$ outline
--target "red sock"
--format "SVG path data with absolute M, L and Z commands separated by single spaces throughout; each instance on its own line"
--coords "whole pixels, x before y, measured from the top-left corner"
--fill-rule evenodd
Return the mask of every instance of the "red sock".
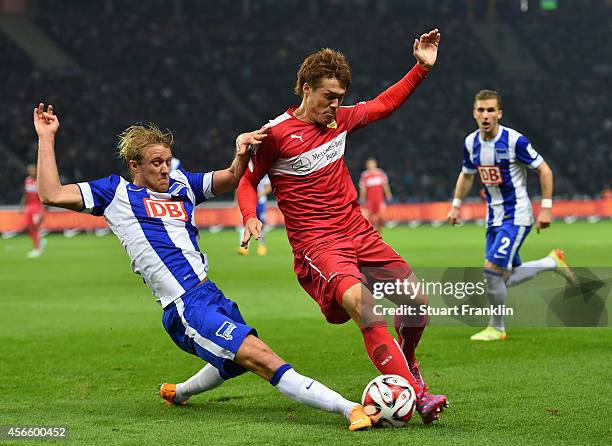
M 394 325 L 398 338 L 398 342 L 407 361 L 410 364 L 416 361 L 415 352 L 428 320 L 427 316 L 423 316 L 418 319 L 411 318 L 408 320 L 402 316 L 394 315 Z
M 367 352 L 372 362 L 381 374 L 393 374 L 403 376 L 411 385 L 417 394 L 422 390 L 410 372 L 407 362 L 398 345 L 388 331 L 385 322 L 378 322 L 370 326 L 361 330 L 363 335 Z

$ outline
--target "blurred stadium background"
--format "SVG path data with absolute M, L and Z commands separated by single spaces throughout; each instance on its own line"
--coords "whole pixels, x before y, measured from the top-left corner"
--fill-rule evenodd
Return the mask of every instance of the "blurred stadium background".
M 498 89 L 503 96 L 504 124 L 524 132 L 554 169 L 556 198 L 577 199 L 608 197 L 612 179 L 612 118 L 609 95 L 612 72 L 612 0 L 444 0 L 427 2 L 412 0 L 284 0 L 198 1 L 176 0 L 99 0 L 84 2 L 76 0 L 1 0 L 0 5 L 1 90 L 0 149 L 4 161 L 0 167 L 0 205 L 18 205 L 21 196 L 25 165 L 36 160 L 36 140 L 31 121 L 31 108 L 40 101 L 54 104 L 62 122 L 57 147 L 60 174 L 67 183 L 126 171 L 114 155 L 117 134 L 131 123 L 152 121 L 173 131 L 176 139 L 175 153 L 191 171 L 224 167 L 232 156 L 233 139 L 239 132 L 255 128 L 299 101 L 292 91 L 297 67 L 309 52 L 328 45 L 347 54 L 355 78 L 344 103 L 370 99 L 399 78 L 412 66 L 411 40 L 421 32 L 438 26 L 443 35 L 439 60 L 428 81 L 421 86 L 400 112 L 351 138 L 346 161 L 356 181 L 367 157 L 374 156 L 387 172 L 397 201 L 417 203 L 449 200 L 460 167 L 463 137 L 476 126 L 470 114 L 474 93 L 482 88 Z
M 612 73 L 612 0 L 283 0 L 158 0 L 138 1 L 110 0 L 0 0 L 0 157 L 0 231 L 7 237 L 0 239 L 0 370 L 0 423 L 69 424 L 72 444 L 193 444 L 213 438 L 216 444 L 395 444 L 407 440 L 414 444 L 609 444 L 611 337 L 607 307 L 603 304 L 591 328 L 512 327 L 509 342 L 475 347 L 468 339 L 474 329 L 469 326 L 434 326 L 427 330 L 418 352 L 431 386 L 450 395 L 453 405 L 440 423 L 429 430 L 413 419 L 409 431 L 377 430 L 351 436 L 339 418 L 287 402 L 253 375 L 228 382 L 220 391 L 198 397 L 185 410 L 160 406 L 156 383 L 183 379 L 201 367 L 201 361 L 177 349 L 158 323 L 160 311 L 140 279 L 129 271 L 129 260 L 114 237 L 50 235 L 47 252 L 36 261 L 24 257 L 31 244 L 25 236 L 10 237 L 21 220 L 19 212 L 26 164 L 36 160 L 37 140 L 32 124 L 32 108 L 41 101 L 55 105 L 61 122 L 56 148 L 60 173 L 66 183 L 126 172 L 114 154 L 118 133 L 133 122 L 152 122 L 175 133 L 175 154 L 190 171 L 224 168 L 232 157 L 235 135 L 255 128 L 299 101 L 292 91 L 297 67 L 308 53 L 328 45 L 347 54 L 354 76 L 346 104 L 372 98 L 412 67 L 411 39 L 436 26 L 443 32 L 439 60 L 430 77 L 396 114 L 351 137 L 345 159 L 356 182 L 366 158 L 373 155 L 387 172 L 399 208 L 412 224 L 445 215 L 461 163 L 463 137 L 476 127 L 471 115 L 473 95 L 482 88 L 498 89 L 503 96 L 504 124 L 524 132 L 554 169 L 556 212 L 564 211 L 570 222 L 578 215 L 591 221 L 557 225 L 528 241 L 520 254 L 533 259 L 560 243 L 575 267 L 611 267 L 611 222 L 597 219 L 612 217 L 612 116 L 609 97 Z M 240 307 L 265 340 L 298 367 L 355 400 L 375 373 L 352 326 L 325 325 L 316 304 L 300 289 L 293 274 L 290 249 L 282 229 L 268 234 L 268 256 L 236 256 L 237 234 L 233 230 L 202 238 L 211 260 L 211 277 Z M 471 224 L 459 229 L 437 224 L 384 230 L 384 238 L 416 268 L 481 267 L 484 229 Z M 206 204 L 201 222 L 204 226 L 240 221 L 228 195 Z M 51 211 L 47 217 L 47 229 L 104 228 L 103 219 Z M 510 293 L 512 303 L 521 298 L 540 312 L 547 300 L 525 288 Z M 485 208 L 474 188 L 470 216 L 478 219 Z M 563 290 L 563 280 L 550 274 L 554 286 Z M 539 186 L 529 187 L 536 204 Z M 611 292 L 608 279 L 602 292 Z

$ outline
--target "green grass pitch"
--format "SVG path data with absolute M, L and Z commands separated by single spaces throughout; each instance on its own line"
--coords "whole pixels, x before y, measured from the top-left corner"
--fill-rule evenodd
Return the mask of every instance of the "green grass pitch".
M 437 424 L 426 428 L 416 415 L 406 428 L 349 433 L 346 422 L 338 415 L 314 410 L 290 401 L 254 375 L 244 375 L 207 394 L 194 397 L 187 408 L 163 406 L 157 394 L 158 383 L 182 381 L 203 366 L 201 361 L 176 348 L 161 326 L 161 310 L 142 281 L 130 271 L 127 256 L 114 236 L 79 235 L 70 239 L 51 234 L 46 253 L 39 259 L 25 259 L 31 243 L 25 236 L 0 241 L 0 425 L 68 425 L 70 440 L 56 444 L 207 444 L 214 445 L 237 444 L 321 445 L 340 444 L 388 445 L 461 444 L 610 444 L 612 332 L 609 328 L 510 328 L 508 342 L 476 345 L 468 340 L 472 327 L 429 327 L 418 350 L 425 376 L 433 390 L 448 394 L 452 405 Z M 203 230 L 200 244 L 209 254 L 211 279 L 231 298 L 237 301 L 247 321 L 258 329 L 261 338 L 298 369 L 357 401 L 365 384 L 377 374 L 366 355 L 359 332 L 353 323 L 333 327 L 325 322 L 315 303 L 301 290 L 293 274 L 291 253 L 282 228 L 268 234 L 269 256 L 236 256 L 237 232 L 228 230 L 214 235 Z M 415 267 L 481 266 L 485 230 L 472 224 L 459 228 L 422 226 L 413 230 L 403 226 L 385 231 L 385 239 Z M 556 245 L 563 248 L 573 266 L 612 266 L 612 222 L 594 223 L 555 224 L 551 229 L 529 236 L 521 252 L 522 259 L 540 258 Z M 40 439 L 13 444 L 44 444 Z

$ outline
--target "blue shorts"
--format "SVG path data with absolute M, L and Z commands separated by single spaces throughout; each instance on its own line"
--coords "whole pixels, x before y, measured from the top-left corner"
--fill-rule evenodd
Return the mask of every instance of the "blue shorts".
M 256 330 L 246 324 L 236 303 L 226 298 L 213 282 L 209 280 L 193 288 L 165 308 L 163 314 L 162 321 L 166 330 L 174 342 L 183 350 L 201 358 L 216 367 L 224 379 L 235 377 L 245 372 L 244 368 L 233 362 L 236 352 L 248 334 L 257 335 Z
M 510 270 L 521 265 L 519 250 L 523 242 L 530 231 L 531 226 L 518 226 L 511 223 L 506 223 L 499 226 L 491 226 L 487 228 L 486 237 L 485 258 L 494 264 L 504 269 Z

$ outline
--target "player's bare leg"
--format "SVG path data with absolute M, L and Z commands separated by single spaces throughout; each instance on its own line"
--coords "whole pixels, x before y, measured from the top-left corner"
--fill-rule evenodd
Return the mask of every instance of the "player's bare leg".
M 416 309 L 414 316 L 408 315 L 394 316 L 394 327 L 396 331 L 399 345 L 408 363 L 410 371 L 423 390 L 418 394 L 417 409 L 426 423 L 437 419 L 437 414 L 450 405 L 447 396 L 440 394 L 430 394 L 428 386 L 421 372 L 419 363 L 418 363 L 415 352 L 428 321 L 428 317 L 419 314 L 419 309 L 423 306 L 428 306 L 428 296 L 422 293 L 413 296 L 405 295 L 391 295 L 387 297 L 398 306 L 410 306 Z M 406 280 L 409 282 L 419 282 L 416 276 L 413 272 Z M 411 289 L 419 289 L 416 286 Z
M 408 365 L 397 343 L 388 331 L 386 321 L 382 315 L 377 315 L 374 309 L 375 300 L 370 291 L 360 282 L 356 279 L 351 277 L 344 277 L 338 285 L 339 290 L 343 290 L 341 299 L 343 307 L 358 326 L 362 333 L 367 353 L 374 365 L 381 374 L 394 374 L 404 377 L 413 387 L 418 394 L 420 387 L 409 370 Z M 347 285 L 353 283 L 345 290 Z
M 350 421 L 349 430 L 353 431 L 367 428 L 372 425 L 370 418 L 365 413 L 361 405 L 347 400 L 339 394 L 313 379 L 298 373 L 288 364 L 274 352 L 261 340 L 255 336 L 249 334 L 238 350 L 234 360 L 239 365 L 268 381 L 287 397 L 293 400 L 319 409 L 341 413 Z
M 368 289 L 361 283 L 355 283 L 342 293 L 342 306 L 357 324 L 362 332 L 368 355 L 375 366 L 381 374 L 395 374 L 406 378 L 417 394 L 417 410 L 426 424 L 430 423 L 439 418 L 439 414 L 443 411 L 444 407 L 448 407 L 448 398 L 443 395 L 432 395 L 424 391 L 421 383 L 415 379 L 409 367 L 405 357 L 398 344 L 388 331 L 386 322 L 382 316 L 374 312 L 375 299 Z M 339 289 L 343 290 L 352 278 L 344 278 L 338 285 Z
M 319 409 L 341 413 L 350 421 L 349 430 L 353 431 L 365 429 L 373 425 L 370 417 L 366 415 L 361 405 L 347 400 L 339 394 L 313 379 L 297 373 L 294 369 L 275 353 L 265 343 L 255 336 L 249 334 L 241 345 L 234 359 L 235 363 L 254 373 L 268 381 L 286 396 L 293 400 Z M 225 381 L 216 368 L 208 364 L 196 374 L 183 383 L 177 384 L 163 383 L 160 389 L 160 394 L 167 404 L 185 405 L 189 397 L 218 387 Z

